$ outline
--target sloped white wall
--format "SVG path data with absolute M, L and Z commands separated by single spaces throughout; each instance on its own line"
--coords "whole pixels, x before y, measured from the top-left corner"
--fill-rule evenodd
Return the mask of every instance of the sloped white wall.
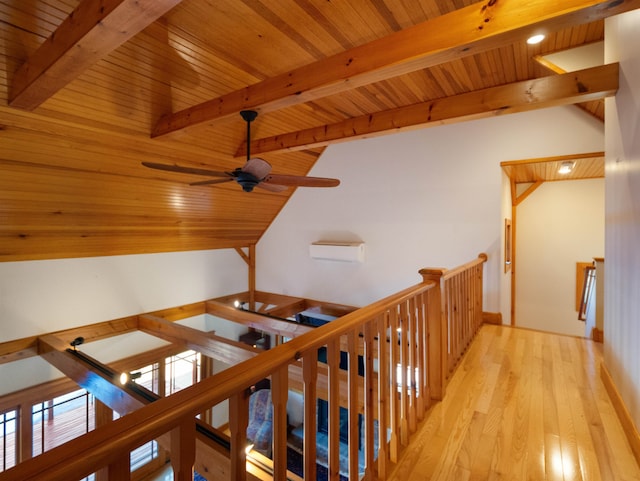
M 576 281 L 576 262 L 592 262 L 593 257 L 604 257 L 604 179 L 582 180 L 544 183 L 517 207 L 516 247 L 517 263 L 516 322 L 517 326 L 576 336 L 585 336 L 585 322 L 579 320 L 575 309 Z
M 608 19 L 605 24 L 606 39 L 605 56 L 607 62 L 620 61 L 620 86 L 615 99 L 608 99 L 605 105 L 606 115 L 606 176 L 605 180 L 606 204 L 604 334 L 605 363 L 637 427 L 640 427 L 640 215 L 640 52 L 640 11 L 635 11 Z
M 326 150 L 313 169 L 311 175 L 338 177 L 342 182 L 339 187 L 331 189 L 298 189 L 257 245 L 257 284 L 259 289 L 361 306 L 415 284 L 421 280 L 417 272 L 422 267 L 454 267 L 475 258 L 480 252 L 487 252 L 485 310 L 496 312 L 503 309 L 501 286 L 505 284 L 501 254 L 504 218 L 503 205 L 505 183 L 499 165 L 501 161 L 603 150 L 603 125 L 572 106 L 556 108 L 432 128 L 333 145 Z M 319 240 L 363 240 L 366 244 L 366 261 L 360 264 L 312 260 L 308 252 L 308 244 Z M 508 311 L 502 317 L 508 319 Z
M 73 259 L 0 263 L 0 342 L 12 340 L 189 303 L 246 290 L 247 286 L 247 266 L 234 250 L 217 250 Z M 37 357 L 0 366 L 0 395 L 60 376 L 59 372 Z M 101 358 L 106 361 L 126 357 L 163 344 L 159 339 L 140 333 L 128 335 L 126 342 L 119 338 L 100 342 Z M 22 370 L 22 376 L 15 376 L 16 368 Z M 107 350 L 109 359 L 103 357 Z

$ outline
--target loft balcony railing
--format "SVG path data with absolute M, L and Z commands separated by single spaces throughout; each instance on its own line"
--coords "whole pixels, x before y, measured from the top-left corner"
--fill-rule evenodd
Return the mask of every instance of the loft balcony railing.
M 457 364 L 482 323 L 483 265 L 488 258 L 483 253 L 476 259 L 455 269 L 421 269 L 423 282 L 355 311 L 203 380 L 168 397 L 159 399 L 65 444 L 26 461 L 0 474 L 0 481 L 64 481 L 79 480 L 95 472 L 98 480 L 130 481 L 130 452 L 154 438 L 169 448 L 175 481 L 192 481 L 195 469 L 208 480 L 300 479 L 287 471 L 287 403 L 290 373 L 301 373 L 304 403 L 303 460 L 304 479 L 316 480 L 317 458 L 317 398 L 328 401 L 328 479 L 338 481 L 340 474 L 340 407 L 346 408 L 349 421 L 347 449 L 348 479 L 387 479 L 391 463 L 396 462 L 434 400 L 442 400 L 447 383 Z M 272 459 L 254 457 L 246 452 L 250 388 L 264 378 L 270 378 L 273 409 Z M 229 442 L 221 444 L 203 435 L 202 422 L 197 415 L 226 400 L 229 406 Z M 326 348 L 326 365 L 318 362 L 318 350 Z M 347 369 L 341 366 L 341 353 L 346 353 Z M 361 423 L 363 435 L 356 428 Z

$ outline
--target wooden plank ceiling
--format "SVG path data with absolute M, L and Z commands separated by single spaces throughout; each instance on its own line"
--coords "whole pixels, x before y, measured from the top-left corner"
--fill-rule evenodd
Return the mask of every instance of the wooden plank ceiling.
M 246 127 L 237 112 L 249 108 L 261 111 L 253 125 L 253 150 L 272 164 L 274 173 L 306 175 L 328 143 L 413 128 L 553 105 L 586 102 L 593 114 L 603 116 L 597 101 L 617 90 L 617 66 L 561 75 L 547 70 L 533 57 L 603 40 L 603 18 L 640 7 L 640 0 L 608 3 L 590 0 L 541 0 L 530 5 L 520 1 L 365 0 L 215 0 L 0 0 L 0 260 L 5 261 L 239 247 L 256 243 L 293 192 L 242 191 L 235 183 L 213 186 L 189 186 L 195 176 L 148 170 L 140 162 L 150 161 L 227 171 L 244 164 Z M 540 30 L 548 35 L 540 45 L 528 46 L 525 37 Z
M 533 184 L 537 182 L 541 182 L 571 180 L 600 178 L 604 177 L 604 152 L 599 152 L 554 157 L 500 162 L 502 168 L 513 184 Z M 568 172 L 562 172 L 560 167 L 564 164 L 572 165 Z

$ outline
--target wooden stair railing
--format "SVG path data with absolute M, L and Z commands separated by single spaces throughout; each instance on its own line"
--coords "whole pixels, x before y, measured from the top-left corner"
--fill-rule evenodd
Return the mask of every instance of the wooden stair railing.
M 249 387 L 266 377 L 270 377 L 274 410 L 273 423 L 273 479 L 287 480 L 287 429 L 286 408 L 289 385 L 289 364 L 301 364 L 304 395 L 313 402 L 304 402 L 304 471 L 306 479 L 315 479 L 316 461 L 316 399 L 318 372 L 318 348 L 327 348 L 328 446 L 329 481 L 338 480 L 340 475 L 340 390 L 341 378 L 340 353 L 346 351 L 348 362 L 347 383 L 349 425 L 358 426 L 361 411 L 364 436 L 359 438 L 357 429 L 348 429 L 348 478 L 357 480 L 363 473 L 366 479 L 386 479 L 389 463 L 395 463 L 434 398 L 442 399 L 453 359 L 458 360 L 482 321 L 482 264 L 487 258 L 483 253 L 479 259 L 453 270 L 422 269 L 423 282 L 351 313 L 244 362 L 231 367 L 169 397 L 164 398 L 0 474 L 0 481 L 73 481 L 105 468 L 107 479 L 121 481 L 130 479 L 127 460 L 130 452 L 147 441 L 169 434 L 175 481 L 192 480 L 196 446 L 196 416 L 222 401 L 229 400 L 230 457 L 227 480 L 260 479 L 245 453 Z M 200 474 L 213 481 L 224 478 L 205 472 Z M 359 462 L 360 442 L 364 444 L 361 450 L 363 462 Z M 374 369 L 374 359 L 378 359 L 378 368 Z
M 444 370 L 442 374 L 444 380 L 443 385 L 447 382 L 464 353 L 482 324 L 483 302 L 483 265 L 487 260 L 487 255 L 481 252 L 477 259 L 451 270 L 445 269 L 421 269 L 420 273 L 425 281 L 431 280 L 440 283 L 441 301 L 441 310 L 446 336 L 446 342 L 442 349 L 447 358 L 443 360 L 442 366 Z

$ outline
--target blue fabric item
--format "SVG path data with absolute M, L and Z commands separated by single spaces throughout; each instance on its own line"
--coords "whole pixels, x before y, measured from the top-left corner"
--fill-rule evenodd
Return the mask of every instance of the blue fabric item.
M 328 467 L 328 434 L 321 432 L 316 432 L 316 446 L 317 464 L 326 468 Z M 348 461 L 349 456 L 348 443 L 340 441 L 340 475 L 343 477 L 348 477 L 348 472 L 349 468 Z M 298 444 L 302 445 L 302 441 L 304 434 L 304 429 L 302 425 L 292 430 L 291 436 L 298 438 Z M 374 457 L 377 457 L 378 448 L 377 435 L 377 421 L 374 421 Z M 360 474 L 364 473 L 364 452 L 360 449 L 358 453 L 359 461 Z
M 269 457 L 271 456 L 272 448 L 273 407 L 271 400 L 271 391 L 268 389 L 261 389 L 252 394 L 249 400 L 249 415 L 247 431 L 247 441 L 254 444 L 253 449 Z

